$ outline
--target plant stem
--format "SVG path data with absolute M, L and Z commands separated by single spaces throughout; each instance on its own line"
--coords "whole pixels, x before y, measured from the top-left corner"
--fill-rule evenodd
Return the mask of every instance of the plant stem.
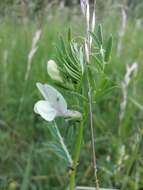
M 73 162 L 73 166 L 71 167 L 73 167 L 70 175 L 70 181 L 69 190 L 75 190 L 75 179 L 77 167 L 80 154 L 81 146 L 83 135 L 83 120 L 81 120 L 80 123 L 80 125 L 78 129 L 77 139 L 75 151 Z
M 95 148 L 94 135 L 93 120 L 92 106 L 92 102 L 91 89 L 90 85 L 88 82 L 89 88 L 88 96 L 89 100 L 89 104 L 90 118 L 90 123 L 91 137 L 92 150 L 93 158 L 94 175 L 95 179 L 96 185 L 97 190 L 99 190 L 99 183 L 97 174 L 97 170 L 96 157 Z

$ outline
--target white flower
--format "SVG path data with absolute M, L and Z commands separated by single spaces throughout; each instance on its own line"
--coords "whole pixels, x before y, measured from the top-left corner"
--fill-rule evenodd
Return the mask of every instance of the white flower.
M 69 110 L 67 108 L 67 103 L 64 98 L 56 89 L 51 86 L 47 84 L 44 84 L 38 83 L 36 84 L 39 90 L 45 99 L 46 100 L 41 100 L 36 103 L 34 107 L 34 111 L 38 114 L 44 119 L 48 121 L 52 121 L 53 120 L 57 117 L 67 117 L 80 118 L 82 117 L 81 113 L 77 111 Z
M 49 60 L 47 63 L 47 69 L 48 73 L 51 78 L 52 79 L 60 82 L 64 82 L 63 81 L 60 75 L 60 72 L 56 63 L 54 60 Z

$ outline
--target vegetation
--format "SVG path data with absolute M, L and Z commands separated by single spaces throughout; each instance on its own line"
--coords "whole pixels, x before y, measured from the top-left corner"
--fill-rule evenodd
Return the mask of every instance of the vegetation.
M 35 86 L 36 82 L 55 84 L 51 79 L 47 72 L 47 61 L 50 59 L 57 59 L 57 53 L 56 46 L 60 47 L 61 43 L 61 33 L 66 42 L 69 27 L 72 28 L 72 36 L 80 41 L 79 36 L 84 33 L 85 26 L 83 18 L 78 9 L 69 10 L 65 8 L 61 11 L 55 7 L 46 14 L 34 19 L 30 15 L 25 23 L 25 11 L 20 18 L 10 13 L 9 15 L 1 17 L 0 26 L 0 99 L 1 104 L 0 109 L 0 189 L 6 190 L 22 189 L 20 190 L 35 189 L 44 190 L 42 189 L 62 190 L 67 188 L 69 180 L 69 165 L 63 160 L 59 158 L 55 150 L 48 145 L 53 142 L 52 131 L 48 130 L 52 128 L 52 123 L 44 121 L 37 115 L 33 111 L 34 104 L 39 98 L 39 93 Z M 129 189 L 134 190 L 141 190 L 143 187 L 142 175 L 143 177 L 143 152 L 142 148 L 143 122 L 143 88 L 142 84 L 143 66 L 143 57 L 142 53 L 143 43 L 143 38 L 142 36 L 143 28 L 141 20 L 143 15 L 139 11 L 139 4 L 133 12 L 130 11 L 125 22 L 125 29 L 122 28 L 123 19 L 120 8 L 107 6 L 101 14 L 99 9 L 97 9 L 96 34 L 98 29 L 99 23 L 102 23 L 103 29 L 104 43 L 107 44 L 107 37 L 112 33 L 114 41 L 112 55 L 110 61 L 105 68 L 104 73 L 98 71 L 100 65 L 95 64 L 91 71 L 95 78 L 93 82 L 92 88 L 94 99 L 92 103 L 93 119 L 95 135 L 95 145 L 97 160 L 98 176 L 100 186 L 108 188 L 115 188 L 123 190 Z M 82 147 L 76 179 L 78 185 L 87 186 L 94 186 L 94 179 L 92 163 L 92 151 L 89 121 L 84 122 L 84 134 Z M 75 141 L 77 125 L 79 125 L 78 121 L 68 120 L 61 118 L 57 118 L 56 121 L 60 131 L 69 150 L 73 152 Z M 76 96 L 75 92 L 66 90 L 61 86 L 60 91 L 64 96 L 70 108 L 83 112 L 87 110 L 81 110 L 81 105 L 83 97 Z M 32 59 L 31 64 L 31 68 L 27 80 L 25 80 L 25 74 L 27 71 L 28 55 L 31 49 L 32 40 L 35 33 L 38 29 L 42 30 L 41 36 L 37 44 L 38 49 Z M 123 117 L 120 118 L 121 107 L 124 97 L 123 84 L 127 75 L 127 63 L 130 67 L 135 61 L 137 64 L 137 69 L 128 75 L 130 82 L 126 85 L 127 99 Z M 120 42 L 121 48 L 117 49 Z M 89 115 L 88 110 L 85 114 Z

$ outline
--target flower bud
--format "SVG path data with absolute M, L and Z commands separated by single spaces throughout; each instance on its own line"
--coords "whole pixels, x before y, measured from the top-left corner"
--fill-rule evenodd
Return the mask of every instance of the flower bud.
M 60 72 L 56 63 L 54 60 L 49 60 L 47 63 L 47 71 L 49 75 L 51 78 L 52 79 L 59 82 L 63 82 L 61 75 L 60 77 Z

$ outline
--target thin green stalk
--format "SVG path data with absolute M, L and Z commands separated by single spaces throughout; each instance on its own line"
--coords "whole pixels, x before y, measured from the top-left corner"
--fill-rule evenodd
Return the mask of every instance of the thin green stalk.
M 90 75 L 88 68 L 86 66 L 86 78 L 87 80 L 88 94 L 89 110 L 90 118 L 90 124 L 91 140 L 92 151 L 93 161 L 93 168 L 94 172 L 95 184 L 96 189 L 98 190 L 100 189 L 98 177 L 97 172 L 97 162 L 95 148 L 95 139 L 93 122 L 93 118 L 92 103 L 92 89 L 90 83 L 89 75 Z
M 73 166 L 70 176 L 70 181 L 69 190 L 75 190 L 75 179 L 77 168 L 79 158 L 80 154 L 81 147 L 83 136 L 83 120 L 80 121 L 80 127 L 79 125 L 78 132 L 76 145 L 75 152 L 73 162 Z
M 97 172 L 96 156 L 95 149 L 94 135 L 93 120 L 92 104 L 92 100 L 91 89 L 90 85 L 88 82 L 89 88 L 88 96 L 89 100 L 89 104 L 90 118 L 90 123 L 91 137 L 92 150 L 93 160 L 94 175 L 95 179 L 96 187 L 96 189 L 99 190 L 99 184 Z

